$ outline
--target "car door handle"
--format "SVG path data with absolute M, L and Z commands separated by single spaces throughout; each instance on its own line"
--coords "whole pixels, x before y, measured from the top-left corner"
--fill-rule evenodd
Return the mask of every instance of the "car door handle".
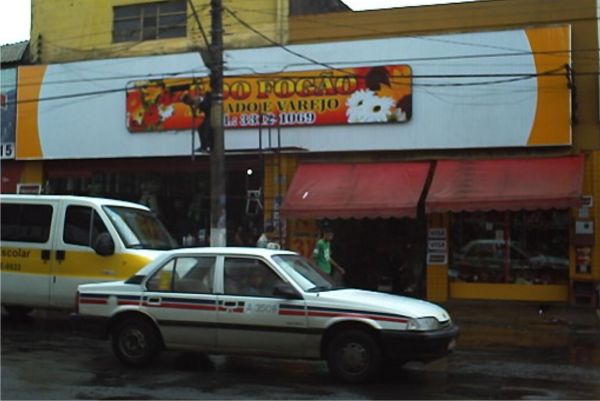
M 149 305 L 160 305 L 161 303 L 161 298 L 157 297 L 150 297 L 152 298 L 148 298 L 146 302 Z

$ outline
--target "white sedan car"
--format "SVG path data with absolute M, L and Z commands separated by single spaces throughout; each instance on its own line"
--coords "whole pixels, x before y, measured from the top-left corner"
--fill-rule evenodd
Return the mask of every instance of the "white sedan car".
M 345 381 L 360 382 L 373 378 L 385 359 L 404 361 L 429 361 L 445 357 L 454 347 L 458 331 L 445 310 L 429 302 L 385 293 L 336 287 L 333 281 L 304 257 L 289 251 L 252 248 L 189 248 L 166 252 L 126 281 L 80 285 L 78 291 L 78 310 L 72 317 L 79 328 L 111 337 L 114 353 L 124 363 L 137 366 L 149 363 L 161 349 L 200 351 L 213 354 L 239 354 L 308 359 L 326 359 L 332 374 Z

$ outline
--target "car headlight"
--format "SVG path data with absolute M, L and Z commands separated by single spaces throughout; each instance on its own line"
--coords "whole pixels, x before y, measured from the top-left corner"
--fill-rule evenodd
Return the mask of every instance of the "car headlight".
M 421 330 L 434 330 L 439 329 L 440 325 L 439 326 L 439 322 L 437 319 L 432 317 L 427 317 L 429 318 L 422 318 L 418 319 L 419 325 Z
M 409 319 L 407 326 L 407 330 L 417 330 L 419 329 L 419 325 L 417 320 L 415 319 Z
M 432 317 L 425 317 L 427 318 L 410 319 L 407 326 L 407 330 L 424 331 L 435 330 L 440 328 L 440 324 L 438 320 Z

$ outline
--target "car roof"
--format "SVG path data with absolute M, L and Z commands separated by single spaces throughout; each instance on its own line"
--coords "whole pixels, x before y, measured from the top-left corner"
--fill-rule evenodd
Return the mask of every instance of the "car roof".
M 204 254 L 208 255 L 245 256 L 265 257 L 265 258 L 277 255 L 299 255 L 295 252 L 287 250 L 278 250 L 262 248 L 248 247 L 198 247 L 194 248 L 180 248 L 162 252 L 159 257 L 155 259 L 136 273 L 136 275 L 141 275 L 145 276 L 154 271 L 156 267 L 172 257 L 180 255 L 200 255 Z
M 252 256 L 271 256 L 279 254 L 283 254 L 292 255 L 297 253 L 292 251 L 277 249 L 272 249 L 252 247 L 198 247 L 194 248 L 179 248 L 165 252 L 172 254 L 188 254 L 192 253 L 199 254 L 222 254 L 229 255 Z
M 70 195 L 35 195 L 13 194 L 1 194 L 0 199 L 4 201 L 31 202 L 42 201 L 81 201 L 100 206 L 103 205 L 118 206 L 136 208 L 136 209 L 151 210 L 147 207 L 137 203 L 107 198 Z

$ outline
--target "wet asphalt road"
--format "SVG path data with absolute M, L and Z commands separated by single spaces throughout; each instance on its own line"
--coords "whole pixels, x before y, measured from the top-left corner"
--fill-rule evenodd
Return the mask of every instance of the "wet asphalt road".
M 460 312 L 454 318 L 463 329 L 457 350 L 449 357 L 425 366 L 418 364 L 388 367 L 379 379 L 367 385 L 348 385 L 334 381 L 329 375 L 325 363 L 261 358 L 211 356 L 163 352 L 154 364 L 144 369 L 133 369 L 122 366 L 112 354 L 108 342 L 81 338 L 73 334 L 64 314 L 38 312 L 31 318 L 20 321 L 2 317 L 1 352 L 1 399 L 303 399 L 600 399 L 600 326 L 567 324 L 556 319 L 525 325 L 521 323 L 510 325 L 494 320 L 480 322 L 466 313 L 462 325 Z

